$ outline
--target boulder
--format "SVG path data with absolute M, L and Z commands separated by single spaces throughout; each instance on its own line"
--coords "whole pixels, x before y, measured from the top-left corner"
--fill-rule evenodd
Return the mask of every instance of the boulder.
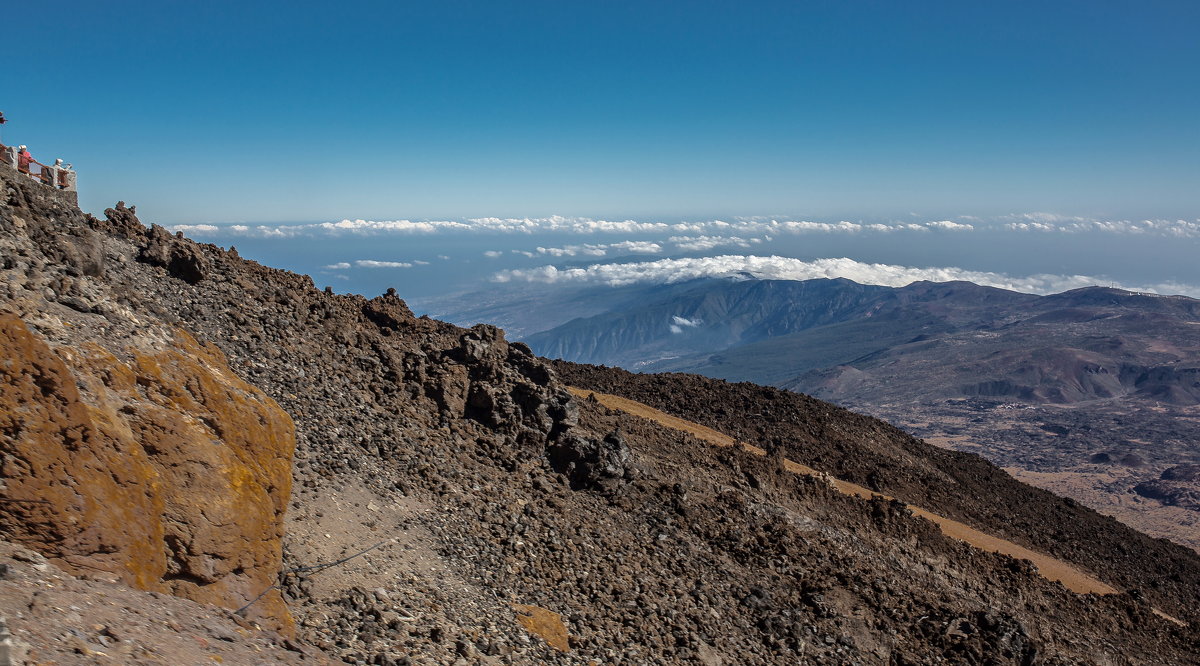
M 14 314 L 0 313 L 0 486 L 7 501 L 0 503 L 0 531 L 73 573 L 106 573 L 140 589 L 170 593 L 201 602 L 238 609 L 274 583 L 282 562 L 283 518 L 290 492 L 294 429 L 291 419 L 273 400 L 232 373 L 215 347 L 202 345 L 180 330 L 169 349 L 120 349 L 125 360 L 94 343 L 53 348 Z M 290 631 L 291 621 L 279 592 L 272 592 L 256 603 L 249 614 L 272 628 Z
M 632 458 L 630 450 L 619 431 L 613 431 L 599 441 L 569 431 L 548 448 L 548 457 L 553 469 L 566 475 L 574 489 L 616 490 L 624 480 Z
M 159 225 L 153 225 L 146 236 L 146 240 L 139 253 L 138 260 L 151 265 L 165 268 L 170 275 L 192 284 L 198 283 L 208 275 L 211 269 L 210 262 L 203 254 L 198 245 L 173 236 Z

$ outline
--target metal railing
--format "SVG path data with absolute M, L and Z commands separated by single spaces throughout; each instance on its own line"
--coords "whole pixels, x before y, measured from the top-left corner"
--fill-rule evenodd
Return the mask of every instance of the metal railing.
M 0 161 L 35 180 L 45 185 L 58 189 L 70 191 L 76 191 L 76 173 L 71 169 L 61 164 L 61 159 L 53 165 L 46 165 L 32 158 L 28 151 L 20 151 L 17 147 L 9 146 L 0 143 Z M 35 173 L 33 169 L 35 165 L 40 169 Z

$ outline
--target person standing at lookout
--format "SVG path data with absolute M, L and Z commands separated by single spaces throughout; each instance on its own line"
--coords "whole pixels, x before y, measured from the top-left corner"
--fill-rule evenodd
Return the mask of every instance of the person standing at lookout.
M 18 169 L 24 173 L 30 173 L 30 165 L 34 160 L 24 144 L 18 147 Z

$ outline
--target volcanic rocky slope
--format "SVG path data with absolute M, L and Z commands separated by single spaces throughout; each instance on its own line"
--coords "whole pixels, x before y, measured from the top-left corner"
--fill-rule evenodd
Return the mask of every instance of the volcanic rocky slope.
M 636 374 L 621 369 L 553 361 L 552 365 L 565 381 L 580 387 L 630 398 L 682 418 L 695 421 L 743 441 L 763 443 L 788 458 L 918 506 L 935 507 L 943 514 L 1023 545 L 1077 563 L 1121 588 L 1139 589 L 1165 603 L 1169 598 L 1190 608 L 1200 607 L 1197 553 L 1161 539 L 1153 539 L 1079 504 L 1017 481 L 981 456 L 934 447 L 884 422 L 849 411 L 802 394 L 748 383 L 731 383 L 684 373 Z M 1169 477 L 1189 478 L 1191 466 L 1181 466 Z
M 1092 287 L 1042 297 L 962 282 L 916 282 L 900 288 L 862 285 L 846 280 L 775 281 L 738 278 L 701 280 L 665 286 L 593 287 L 572 297 L 600 309 L 525 338 L 538 353 L 573 361 L 616 365 L 641 371 L 681 371 L 734 381 L 750 381 L 795 390 L 894 422 L 938 445 L 980 453 L 1024 479 L 1073 498 L 1140 529 L 1200 550 L 1200 512 L 1194 497 L 1200 496 L 1200 480 L 1159 478 L 1169 468 L 1200 463 L 1195 443 L 1200 433 L 1200 300 Z M 520 313 L 537 312 L 523 304 L 511 319 L 524 326 Z M 615 292 L 634 292 L 639 298 L 616 299 Z M 477 313 L 499 316 L 503 307 Z
M 111 441 L 156 456 L 163 441 L 189 442 L 178 458 L 222 476 L 243 474 L 246 463 L 188 456 L 187 447 L 231 447 L 253 424 L 221 417 L 229 403 L 256 402 L 265 428 L 276 404 L 296 427 L 290 497 L 281 483 L 262 486 L 267 497 L 287 503 L 281 564 L 253 561 L 290 572 L 279 578 L 299 639 L 349 663 L 543 663 L 1180 664 L 1196 662 L 1200 564 L 1195 554 L 1137 536 L 1068 502 L 1014 483 L 977 459 L 928 448 L 877 421 L 809 400 L 796 409 L 773 393 L 725 389 L 695 378 L 637 379 L 563 365 L 566 380 L 635 397 L 758 444 L 1056 554 L 1128 591 L 1109 596 L 1077 595 L 1041 577 L 1027 564 L 955 542 L 896 503 L 842 496 L 818 479 L 785 472 L 779 460 L 711 446 L 680 432 L 571 397 L 557 371 L 491 326 L 463 329 L 414 315 L 393 292 L 371 299 L 318 291 L 308 278 L 258 265 L 228 251 L 147 228 L 122 204 L 93 219 L 43 187 L 2 171 L 0 306 L 23 349 L 38 350 L 27 371 L 8 345 L 4 366 L 21 378 L 46 377 L 48 368 L 76 372 L 73 401 L 64 403 L 68 373 L 7 405 L 1 434 L 5 499 L 33 476 L 64 491 L 61 505 L 86 504 L 91 489 L 73 476 L 72 460 L 116 474 Z M 68 573 L 95 578 L 97 565 L 133 587 L 187 594 L 191 588 L 222 587 L 222 597 L 204 600 L 230 609 L 252 601 L 255 586 L 222 584 L 251 566 L 221 568 L 227 555 L 190 531 L 206 524 L 168 519 L 170 539 L 146 541 L 168 564 L 165 574 L 140 580 L 119 568 L 129 541 L 78 539 L 101 519 L 81 510 L 75 522 L 30 521 L 33 509 L 0 502 L 0 530 L 5 538 L 39 550 Z M 49 413 L 55 403 L 79 418 L 42 420 L 53 425 L 84 423 L 125 437 L 72 439 L 39 431 L 68 464 L 34 469 L 12 461 L 28 459 L 25 412 Z M 200 470 L 184 478 L 157 477 L 175 507 L 191 493 L 201 515 L 242 486 L 196 483 Z M 7 620 L 16 637 L 49 654 L 43 621 L 74 622 L 30 601 Z M 194 358 L 164 374 L 149 362 L 165 354 Z M 20 581 L 0 580 L 0 597 L 36 583 L 22 567 Z M 164 438 L 152 428 L 156 415 L 191 435 Z M 83 616 L 64 635 L 87 641 L 91 629 Z M 248 530 L 245 520 L 213 516 L 210 525 Z M 264 519 L 258 536 L 277 545 L 276 524 Z M 108 495 L 102 509 L 125 512 L 120 495 Z M 221 377 L 225 393 L 207 390 L 204 377 Z M 1191 624 L 1180 626 L 1153 613 L 1154 606 Z

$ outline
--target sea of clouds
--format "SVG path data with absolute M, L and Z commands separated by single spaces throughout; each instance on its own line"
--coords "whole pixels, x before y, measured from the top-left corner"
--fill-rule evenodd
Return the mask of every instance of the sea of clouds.
M 847 258 L 828 258 L 809 261 L 779 256 L 722 255 L 709 257 L 663 259 L 645 262 L 595 264 L 584 267 L 559 268 L 551 264 L 531 269 L 514 269 L 498 272 L 492 279 L 497 282 L 586 283 L 620 286 L 638 283 L 671 283 L 706 277 L 725 277 L 746 274 L 760 279 L 781 280 L 805 280 L 821 278 L 843 278 L 864 284 L 899 287 L 918 281 L 944 282 L 963 281 L 1027 293 L 1048 294 L 1094 285 L 1109 285 L 1109 281 L 1090 276 L 1042 274 L 1018 277 L 994 272 L 973 271 L 954 267 L 925 268 L 862 262 Z M 1165 283 L 1150 285 L 1110 285 L 1118 288 L 1147 293 L 1178 294 L 1200 297 L 1200 289 L 1190 285 Z
M 359 219 L 303 224 L 216 225 L 212 224 L 175 225 L 170 229 L 197 238 L 209 236 L 277 238 L 304 236 L 459 233 L 545 234 L 549 233 L 588 234 L 702 234 L 701 238 L 746 241 L 746 236 L 794 233 L 883 233 L 947 231 L 961 232 L 1002 229 L 1025 232 L 1150 234 L 1184 238 L 1200 238 L 1200 220 L 1110 220 L 1043 213 L 1024 213 L 985 219 L 964 215 L 956 220 L 938 220 L 919 222 L 878 222 L 844 221 L 830 222 L 752 217 L 736 218 L 731 221 L 718 220 L 671 222 L 596 219 L 585 217 L 497 218 L 493 217 L 424 221 L 401 220 L 377 221 Z
M 764 279 L 844 278 L 867 284 L 902 286 L 915 281 L 961 280 L 1029 293 L 1047 294 L 1090 285 L 1108 285 L 1135 291 L 1200 297 L 1200 275 L 1182 248 L 1200 236 L 1200 220 L 1114 220 L 1041 213 L 1024 213 L 984 218 L 964 215 L 949 219 L 886 221 L 821 221 L 768 217 L 675 221 L 612 220 L 561 216 L 515 218 L 487 217 L 452 220 L 346 220 L 308 224 L 180 225 L 170 228 L 201 241 L 254 243 L 262 248 L 277 247 L 284 257 L 301 247 L 322 257 L 308 264 L 285 267 L 340 281 L 349 289 L 366 293 L 393 279 L 385 277 L 390 270 L 410 275 L 403 283 L 415 297 L 489 281 L 493 284 L 591 284 L 622 285 L 643 282 L 668 282 L 745 273 Z M 638 255 L 658 255 L 654 260 L 639 261 Z M 1139 243 L 1138 255 L 1124 249 Z

